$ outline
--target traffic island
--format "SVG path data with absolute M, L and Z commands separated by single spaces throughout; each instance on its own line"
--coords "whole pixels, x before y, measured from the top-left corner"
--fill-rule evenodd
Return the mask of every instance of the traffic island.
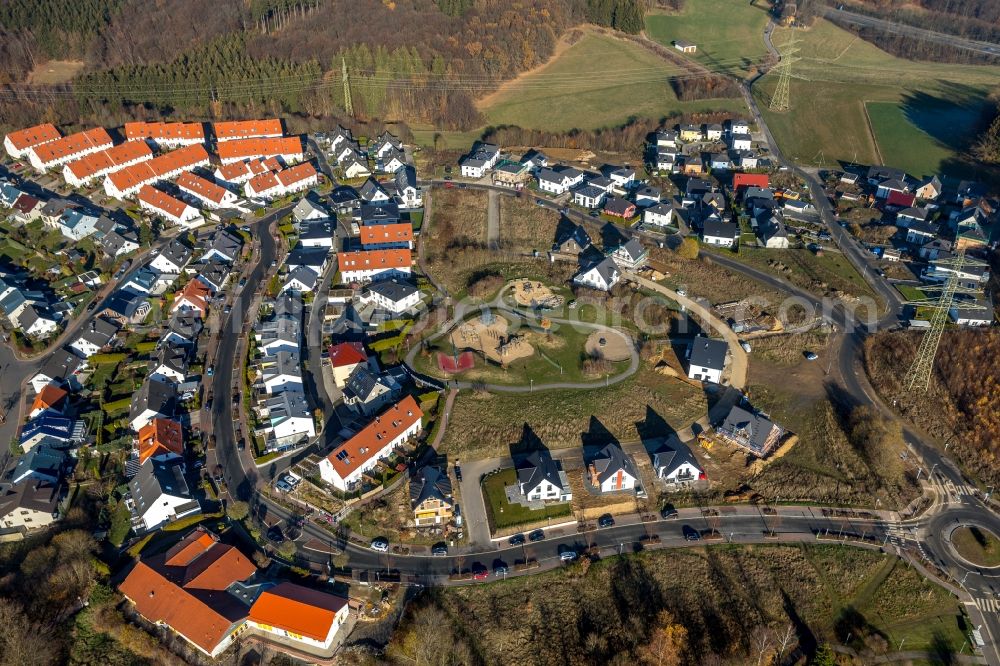
M 1000 539 L 992 532 L 985 528 L 973 525 L 958 527 L 951 533 L 951 541 L 954 549 L 962 558 L 977 566 L 984 567 L 995 567 L 1000 566 Z

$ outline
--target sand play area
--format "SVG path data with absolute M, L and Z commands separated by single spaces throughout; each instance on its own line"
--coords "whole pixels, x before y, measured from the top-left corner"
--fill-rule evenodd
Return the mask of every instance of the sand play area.
M 519 279 L 508 283 L 513 287 L 514 299 L 518 306 L 536 308 L 557 308 L 562 306 L 564 300 L 562 296 L 554 294 L 551 289 L 542 283 L 537 281 L 523 279 Z
M 590 334 L 586 341 L 585 350 L 589 357 L 602 358 L 614 362 L 631 360 L 631 340 L 627 338 L 627 335 L 619 332 L 611 332 L 607 330 L 597 330 Z
M 492 311 L 487 311 L 482 314 L 459 325 L 450 333 L 450 341 L 458 350 L 472 350 L 480 353 L 488 360 L 503 366 L 520 359 L 531 357 L 535 352 L 533 346 L 527 342 L 521 332 L 508 333 L 510 326 L 509 321 L 503 317 L 495 315 Z

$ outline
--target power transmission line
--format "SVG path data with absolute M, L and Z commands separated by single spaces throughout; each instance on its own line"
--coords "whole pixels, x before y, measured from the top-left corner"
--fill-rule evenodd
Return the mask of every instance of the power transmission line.
M 342 58 L 342 74 L 344 93 L 344 101 L 345 113 L 349 116 L 353 118 L 355 117 L 351 94 L 350 82 L 348 76 L 348 72 L 346 64 L 346 59 Z
M 780 60 L 777 67 L 779 78 L 775 92 L 770 101 L 770 110 L 776 112 L 787 112 L 790 107 L 790 80 L 792 76 L 791 65 L 802 58 L 794 57 L 799 51 L 796 45 L 798 40 L 793 35 L 780 51 Z

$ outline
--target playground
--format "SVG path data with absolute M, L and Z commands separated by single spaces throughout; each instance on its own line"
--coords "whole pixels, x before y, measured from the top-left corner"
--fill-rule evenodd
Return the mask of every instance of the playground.
M 486 309 L 479 315 L 462 323 L 451 332 L 449 339 L 454 348 L 460 350 L 470 350 L 479 352 L 486 360 L 505 368 L 516 360 L 532 357 L 535 353 L 534 347 L 526 341 L 526 334 L 530 333 L 529 328 L 522 331 L 511 331 L 510 322 L 504 317 Z
M 605 329 L 595 331 L 593 325 L 573 325 L 568 322 L 554 322 L 548 318 L 529 316 L 502 307 L 484 309 L 467 317 L 438 336 L 413 362 L 416 370 L 441 378 L 494 384 L 536 386 L 544 383 L 594 381 L 595 374 L 612 376 L 627 369 L 633 353 L 631 339 L 615 330 Z M 595 370 L 594 359 L 602 361 L 600 367 Z
M 563 296 L 554 293 L 551 288 L 538 281 L 523 279 L 516 279 L 507 284 L 513 290 L 514 301 L 518 306 L 536 309 L 554 309 L 561 308 L 565 300 Z

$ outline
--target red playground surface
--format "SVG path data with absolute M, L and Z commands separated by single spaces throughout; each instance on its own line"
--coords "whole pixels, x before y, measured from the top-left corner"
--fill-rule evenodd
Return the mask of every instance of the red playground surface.
M 452 355 L 441 353 L 438 354 L 438 363 L 440 371 L 452 374 L 456 374 L 463 371 L 474 368 L 475 358 L 473 353 L 469 351 L 465 351 L 460 353 L 457 359 Z

